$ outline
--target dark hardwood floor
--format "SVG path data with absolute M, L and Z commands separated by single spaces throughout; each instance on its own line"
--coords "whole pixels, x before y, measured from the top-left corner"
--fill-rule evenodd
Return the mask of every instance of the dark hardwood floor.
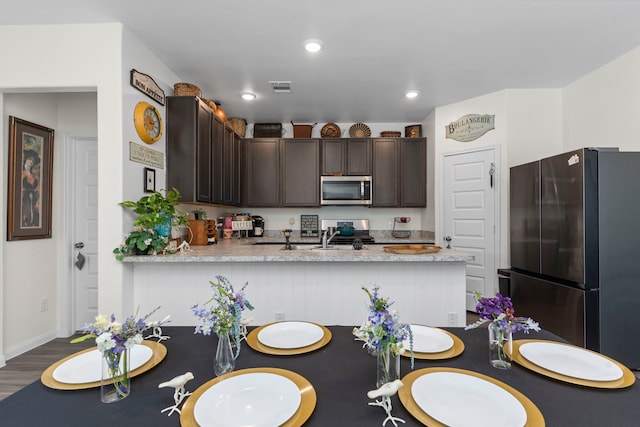
M 81 343 L 71 344 L 70 341 L 73 337 L 67 338 L 57 338 L 43 345 L 21 355 L 8 360 L 5 367 L 0 368 L 0 400 L 3 399 L 27 385 L 39 379 L 43 371 L 51 365 L 64 357 L 95 345 L 95 341 L 90 339 Z

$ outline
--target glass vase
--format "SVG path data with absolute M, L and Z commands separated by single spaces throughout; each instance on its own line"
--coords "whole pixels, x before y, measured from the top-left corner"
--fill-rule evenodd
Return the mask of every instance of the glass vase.
M 489 324 L 488 328 L 489 336 L 489 358 L 492 366 L 501 369 L 511 369 L 511 362 L 505 350 L 506 348 L 511 355 L 512 347 L 512 333 L 495 322 Z
M 235 369 L 235 356 L 231 345 L 230 338 L 228 333 L 218 334 L 218 340 L 214 363 L 214 372 L 217 377 Z
M 123 351 L 117 352 L 112 349 L 106 350 L 102 353 L 101 370 L 101 401 L 104 403 L 111 403 L 119 401 L 127 397 L 130 393 L 130 350 L 126 349 Z
M 376 388 L 378 388 L 384 384 L 400 378 L 400 357 L 399 353 L 393 353 L 388 347 L 386 348 L 378 349 L 376 357 L 377 359 L 377 373 Z

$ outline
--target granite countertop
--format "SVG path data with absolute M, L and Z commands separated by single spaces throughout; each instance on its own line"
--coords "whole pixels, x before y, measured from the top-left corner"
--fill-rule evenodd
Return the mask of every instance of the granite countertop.
M 226 262 L 467 262 L 475 259 L 472 255 L 448 249 L 443 249 L 436 253 L 420 254 L 398 254 L 386 252 L 384 243 L 365 245 L 362 250 L 354 250 L 349 246 L 336 246 L 336 250 L 311 249 L 312 245 L 318 245 L 319 238 L 298 238 L 291 240 L 294 247 L 304 245 L 305 249 L 284 250 L 284 238 L 258 238 L 224 239 L 216 244 L 205 246 L 192 246 L 188 252 L 175 254 L 144 256 L 129 256 L 124 258 L 123 263 L 195 263 L 203 262 L 207 263 Z M 393 242 L 400 245 L 406 244 L 409 242 Z

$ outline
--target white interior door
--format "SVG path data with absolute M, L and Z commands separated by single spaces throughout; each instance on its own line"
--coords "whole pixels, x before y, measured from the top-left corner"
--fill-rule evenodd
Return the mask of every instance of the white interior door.
M 463 251 L 475 256 L 475 260 L 468 263 L 466 270 L 466 310 L 475 311 L 474 290 L 484 295 L 492 295 L 497 288 L 496 257 L 496 211 L 495 202 L 500 199 L 497 194 L 497 180 L 495 176 L 496 154 L 494 149 L 484 150 L 445 156 L 444 160 L 443 217 L 444 243 L 459 251 Z
M 98 268 L 97 261 L 98 203 L 97 167 L 98 169 L 97 138 L 73 138 L 73 163 L 74 167 L 73 176 L 73 231 L 72 246 L 74 266 L 72 276 L 73 289 L 72 293 L 74 311 L 73 324 L 76 330 L 81 329 L 84 324 L 93 322 L 98 310 Z

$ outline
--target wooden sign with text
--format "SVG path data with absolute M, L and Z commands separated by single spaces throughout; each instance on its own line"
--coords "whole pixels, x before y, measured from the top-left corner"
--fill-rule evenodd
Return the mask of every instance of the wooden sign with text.
M 469 142 L 477 139 L 489 131 L 495 128 L 494 120 L 496 115 L 490 115 L 468 114 L 445 126 L 446 138 L 449 139 L 453 139 L 462 142 Z

